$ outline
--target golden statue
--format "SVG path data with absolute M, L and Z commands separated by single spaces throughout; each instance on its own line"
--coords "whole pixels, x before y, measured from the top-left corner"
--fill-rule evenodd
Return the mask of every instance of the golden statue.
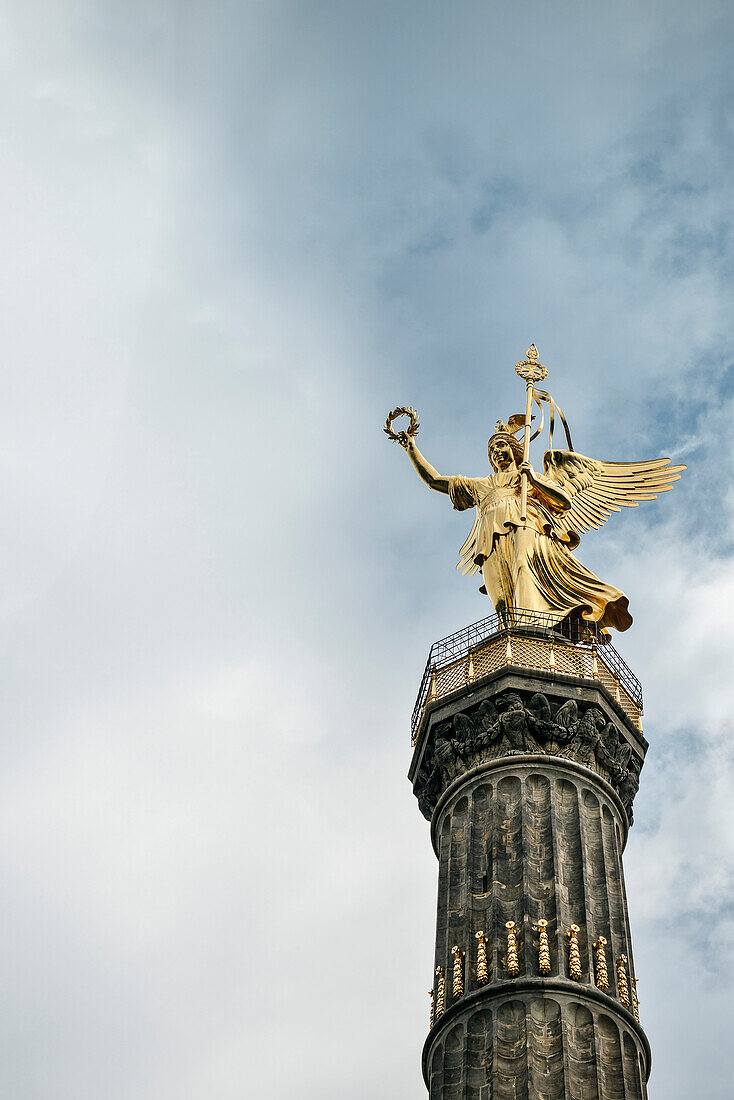
M 459 553 L 458 569 L 466 576 L 482 571 L 483 584 L 479 591 L 490 596 L 498 615 L 511 616 L 513 608 L 544 614 L 546 622 L 557 623 L 574 612 L 606 629 L 627 630 L 632 622 L 625 593 L 599 579 L 572 555 L 584 531 L 601 526 L 612 513 L 669 490 L 686 466 L 671 466 L 668 458 L 632 463 L 615 463 L 591 459 L 574 451 L 565 417 L 551 396 L 534 385 L 545 378 L 548 370 L 539 362 L 537 349 L 531 344 L 526 359 L 515 365 L 516 372 L 526 381 L 526 413 L 511 416 L 506 424 L 499 420 L 488 444 L 488 458 L 494 472 L 485 477 L 443 476 L 425 459 L 415 442 L 419 422 L 413 409 L 399 408 L 388 415 L 384 431 L 404 448 L 418 473 L 430 488 L 449 495 L 455 510 L 476 509 L 474 523 Z M 537 473 L 529 462 L 529 443 L 543 431 L 545 406 L 550 409 L 550 443 L 543 460 L 544 474 Z M 560 414 L 568 444 L 568 450 L 552 449 L 555 414 Z M 410 417 L 409 429 L 394 433 L 391 422 L 403 414 Z M 540 426 L 531 434 L 533 401 L 541 410 Z M 524 430 L 523 443 L 516 437 Z

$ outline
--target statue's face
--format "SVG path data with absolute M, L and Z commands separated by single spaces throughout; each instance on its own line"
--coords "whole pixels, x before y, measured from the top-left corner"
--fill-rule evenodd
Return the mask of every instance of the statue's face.
M 493 463 L 499 470 L 504 471 L 515 466 L 515 461 L 513 452 L 509 443 L 503 440 L 499 440 L 493 444 L 491 451 L 491 458 Z

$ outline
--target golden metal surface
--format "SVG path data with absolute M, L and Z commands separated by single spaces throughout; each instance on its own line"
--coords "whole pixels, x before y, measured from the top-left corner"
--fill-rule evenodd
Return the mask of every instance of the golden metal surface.
M 463 971 L 463 962 L 464 952 L 456 945 L 451 949 L 454 957 L 452 984 L 452 997 L 455 999 L 461 998 L 464 992 Z
M 605 629 L 626 630 L 632 622 L 624 592 L 600 580 L 572 554 L 583 532 L 600 527 L 613 513 L 669 490 L 686 466 L 673 466 L 664 458 L 632 463 L 614 463 L 588 458 L 573 450 L 566 420 L 551 395 L 534 387 L 548 372 L 538 360 L 537 349 L 532 344 L 525 359 L 516 365 L 516 371 L 526 382 L 526 411 L 499 423 L 487 446 L 493 472 L 484 477 L 442 476 L 424 457 L 414 441 L 419 423 L 414 409 L 398 408 L 389 413 L 384 431 L 404 448 L 420 477 L 430 488 L 448 495 L 457 511 L 475 507 L 475 522 L 460 552 L 458 568 L 467 576 L 481 571 L 484 583 L 479 591 L 488 594 L 499 614 L 515 607 L 551 615 L 557 623 L 576 610 Z M 549 447 L 543 457 L 543 473 L 536 472 L 529 460 L 530 441 L 542 432 L 543 418 L 537 431 L 531 435 L 532 403 L 550 411 Z M 553 429 L 556 412 L 564 425 L 569 449 L 553 449 Z M 411 417 L 408 429 L 395 434 L 391 424 L 399 414 Z M 523 443 L 516 436 L 523 429 Z
M 470 683 L 474 680 L 476 675 L 473 660 L 473 656 L 470 649 L 467 657 L 466 678 L 466 682 Z
M 627 958 L 624 954 L 617 957 L 616 963 L 618 999 L 623 1006 L 630 1008 L 631 1006 L 626 970 Z
M 630 977 L 631 995 L 631 1001 L 633 1014 L 637 1022 L 640 1023 L 639 1010 L 639 1000 L 637 992 L 637 987 L 638 981 L 636 977 Z
M 383 430 L 392 441 L 398 442 L 404 445 L 408 438 L 413 438 L 418 434 L 419 424 L 418 418 L 416 412 L 412 408 L 406 407 L 398 407 L 388 414 Z M 406 430 L 396 433 L 392 429 L 392 425 L 395 419 L 402 416 L 408 416 L 410 421 L 408 428 Z
M 428 702 L 433 701 L 438 697 L 437 680 L 436 669 L 432 670 L 430 686 L 428 697 Z
M 580 928 L 577 924 L 572 924 L 568 933 L 569 941 L 569 977 L 575 981 L 581 981 L 582 976 L 581 962 L 578 941 L 578 935 Z
M 447 696 L 508 665 L 535 670 L 542 670 L 600 682 L 638 729 L 642 730 L 640 703 L 630 696 L 617 675 L 605 645 L 591 650 L 566 641 L 560 636 L 554 640 L 513 632 L 512 626 L 508 624 L 507 631 L 472 647 L 468 657 L 464 655 L 438 669 L 432 668 L 425 705 Z
M 535 345 L 531 344 L 526 353 L 526 359 L 515 364 L 515 372 L 527 383 L 533 384 L 546 378 L 548 373 L 547 369 L 543 364 L 539 362 L 539 352 Z
M 595 979 L 596 985 L 601 991 L 608 992 L 609 988 L 608 973 L 606 958 L 605 947 L 608 941 L 601 935 L 594 945 L 595 957 Z
M 533 393 L 534 383 L 543 380 L 547 375 L 547 370 L 539 361 L 539 354 L 535 345 L 531 344 L 526 353 L 527 358 L 515 365 L 515 372 L 526 381 L 526 408 L 524 420 L 523 455 L 523 466 L 529 463 L 529 450 L 531 439 Z M 521 475 L 521 521 L 524 526 L 527 519 L 528 473 L 524 471 Z
M 548 921 L 544 919 L 539 919 L 538 923 L 539 931 L 539 974 L 548 976 L 551 972 L 551 964 L 548 935 L 547 931 Z
M 476 932 L 476 938 L 478 942 L 477 955 L 477 965 L 476 969 L 477 981 L 479 985 L 485 985 L 488 981 L 488 972 L 486 946 L 486 939 L 483 931 Z
M 519 973 L 519 960 L 517 950 L 517 942 L 514 921 L 508 921 L 505 926 L 507 931 L 507 941 L 506 968 L 508 972 L 512 977 L 516 977 Z
M 429 1027 L 429 1031 L 433 1027 L 435 1019 L 435 994 L 433 989 L 429 990 L 430 1002 L 430 1008 Z
M 438 978 L 436 998 L 435 1015 L 436 1020 L 440 1018 L 443 1014 L 445 1009 L 445 978 L 443 968 L 439 966 L 435 972 Z

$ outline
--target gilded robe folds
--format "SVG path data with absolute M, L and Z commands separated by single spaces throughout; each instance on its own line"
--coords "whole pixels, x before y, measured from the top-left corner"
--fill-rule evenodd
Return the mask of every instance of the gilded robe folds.
M 521 475 L 514 469 L 480 478 L 449 477 L 449 494 L 455 509 L 464 510 L 474 506 L 477 512 L 472 529 L 460 552 L 459 568 L 470 575 L 481 569 L 485 585 L 479 590 L 489 595 L 498 613 L 513 606 L 548 614 L 558 622 L 577 608 L 585 619 L 597 622 L 604 628 L 627 629 L 632 623 L 626 596 L 618 589 L 603 582 L 577 560 L 571 552 L 579 540 L 575 533 L 566 531 L 556 520 L 569 509 L 553 506 L 532 484 L 528 485 L 527 526 L 521 522 Z

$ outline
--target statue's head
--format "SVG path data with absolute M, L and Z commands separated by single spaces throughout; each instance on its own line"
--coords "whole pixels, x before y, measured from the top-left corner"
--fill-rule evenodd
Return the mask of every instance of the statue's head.
M 517 466 L 521 463 L 523 456 L 523 446 L 513 433 L 514 424 L 507 425 L 498 420 L 495 433 L 488 440 L 488 457 L 493 468 L 498 471 L 505 471 Z M 517 417 L 511 417 L 513 422 Z
M 498 708 L 504 711 L 517 711 L 524 710 L 523 700 L 517 693 L 509 692 L 496 701 Z

